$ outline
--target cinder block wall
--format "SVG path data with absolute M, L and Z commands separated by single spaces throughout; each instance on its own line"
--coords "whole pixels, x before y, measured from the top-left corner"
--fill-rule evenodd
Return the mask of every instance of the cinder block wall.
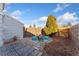
M 71 38 L 72 39 L 73 39 L 77 47 L 79 47 L 79 24 L 72 26 L 70 30 Z

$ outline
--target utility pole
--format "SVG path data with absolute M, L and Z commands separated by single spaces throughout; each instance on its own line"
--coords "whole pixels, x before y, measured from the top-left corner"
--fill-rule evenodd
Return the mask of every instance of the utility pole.
M 3 18 L 4 19 L 3 13 L 4 7 L 4 3 L 0 3 L 0 47 L 3 46 L 3 20 L 4 22 Z

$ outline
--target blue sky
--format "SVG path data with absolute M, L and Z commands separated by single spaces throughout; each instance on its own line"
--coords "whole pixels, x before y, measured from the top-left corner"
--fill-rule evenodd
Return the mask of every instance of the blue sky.
M 52 15 L 56 17 L 57 18 L 57 22 L 59 25 L 66 24 L 69 22 L 73 24 L 75 24 L 79 22 L 79 18 L 78 20 L 79 14 L 79 7 L 78 9 L 79 5 L 79 4 L 74 4 L 76 3 L 72 4 L 69 4 L 65 3 L 67 4 L 57 3 L 16 3 L 14 4 L 6 4 L 4 12 L 9 15 L 17 19 L 25 24 L 26 26 L 32 24 L 36 24 L 36 26 L 44 26 L 46 22 L 48 15 Z

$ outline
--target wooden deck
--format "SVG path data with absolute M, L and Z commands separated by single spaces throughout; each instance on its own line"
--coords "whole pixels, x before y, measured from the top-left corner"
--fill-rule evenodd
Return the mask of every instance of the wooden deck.
M 30 40 L 29 42 L 27 39 L 30 39 L 28 38 L 26 39 L 20 40 L 17 41 L 10 44 L 6 45 L 2 47 L 0 47 L 0 56 L 36 56 L 41 55 L 41 52 L 38 50 L 34 48 L 33 48 L 32 44 L 33 45 Z

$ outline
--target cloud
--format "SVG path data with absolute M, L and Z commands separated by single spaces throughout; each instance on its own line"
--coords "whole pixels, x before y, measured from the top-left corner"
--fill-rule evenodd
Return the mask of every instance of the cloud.
M 33 23 L 42 22 L 46 22 L 48 17 L 47 16 L 43 16 L 37 19 L 33 20 Z
M 36 24 L 40 22 L 46 23 L 44 22 L 46 22 L 48 17 L 46 16 L 42 16 L 42 17 L 35 19 L 31 21 L 31 24 L 27 24 L 23 25 L 27 28 L 31 25 L 32 27 L 35 23 Z M 42 25 L 41 27 L 43 27 Z M 39 25 L 38 24 L 38 26 L 39 26 Z M 37 27 L 37 26 L 36 25 L 36 27 Z
M 71 13 L 69 12 L 67 12 L 57 18 L 57 20 L 58 24 L 62 25 L 63 24 L 67 24 L 69 22 L 73 25 L 77 23 L 78 23 L 78 17 L 77 17 L 75 12 Z
M 39 17 L 39 21 L 44 22 L 46 22 L 48 17 L 44 16 L 40 18 Z
M 27 28 L 31 25 L 29 24 L 28 24 L 23 25 Z
M 22 12 L 20 10 L 16 10 L 11 13 L 9 15 L 14 18 L 18 20 L 23 23 L 24 23 L 22 16 Z
M 23 13 L 19 10 L 16 10 L 14 11 L 10 14 L 13 18 L 20 19 L 22 14 Z
M 56 12 L 61 11 L 62 10 L 70 5 L 71 4 L 64 3 L 66 4 L 57 4 L 56 8 L 52 11 Z

